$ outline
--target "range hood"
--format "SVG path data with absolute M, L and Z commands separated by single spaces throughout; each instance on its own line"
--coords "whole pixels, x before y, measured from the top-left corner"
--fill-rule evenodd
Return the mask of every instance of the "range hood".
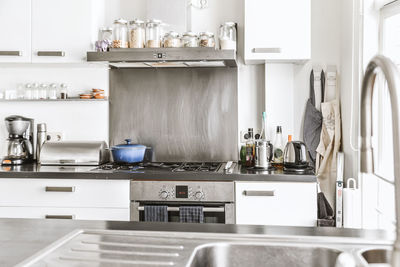
M 87 62 L 109 62 L 109 65 L 113 68 L 172 68 L 203 67 L 237 67 L 235 50 L 217 50 L 213 48 L 121 48 L 117 49 L 112 49 L 106 52 L 87 52 Z

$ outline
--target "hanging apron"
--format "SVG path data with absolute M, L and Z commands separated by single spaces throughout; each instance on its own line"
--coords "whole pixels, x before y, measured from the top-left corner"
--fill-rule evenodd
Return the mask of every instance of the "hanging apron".
M 323 119 L 320 142 L 316 150 L 317 151 L 316 166 L 316 173 L 322 190 L 331 205 L 334 206 L 335 201 L 336 179 L 336 163 L 337 153 L 339 152 L 341 141 L 341 126 L 340 103 L 339 98 L 340 98 L 338 86 L 336 84 L 336 73 L 332 72 L 327 72 L 327 90 L 334 90 L 335 94 L 335 99 L 328 102 L 321 103 L 321 111 Z M 326 97 L 326 91 L 325 93 L 325 99 Z
M 303 139 L 306 145 L 308 152 L 310 160 L 311 165 L 315 167 L 316 159 L 316 150 L 320 142 L 321 131 L 323 118 L 321 111 L 319 110 L 319 106 L 320 105 L 316 106 L 316 95 L 314 88 L 314 84 L 320 82 L 320 87 L 316 90 L 320 90 L 320 94 L 316 94 L 322 96 L 320 102 L 323 102 L 324 98 L 325 80 L 325 76 L 322 70 L 320 76 L 318 75 L 314 76 L 314 70 L 312 70 L 310 76 L 310 96 L 306 104 L 305 116 L 304 120 L 303 133 Z

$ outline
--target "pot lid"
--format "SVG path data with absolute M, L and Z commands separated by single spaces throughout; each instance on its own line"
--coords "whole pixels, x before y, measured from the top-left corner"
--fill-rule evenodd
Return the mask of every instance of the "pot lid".
M 125 139 L 126 144 L 119 144 L 115 146 L 112 147 L 114 148 L 145 148 L 146 146 L 138 144 L 131 144 L 132 139 Z

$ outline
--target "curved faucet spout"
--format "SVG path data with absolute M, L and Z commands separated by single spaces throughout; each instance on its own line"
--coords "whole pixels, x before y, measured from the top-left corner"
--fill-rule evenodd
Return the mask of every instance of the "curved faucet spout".
M 391 103 L 392 113 L 393 135 L 394 168 L 395 182 L 395 193 L 397 237 L 394 246 L 392 260 L 392 266 L 396 267 L 400 267 L 400 193 L 400 121 L 399 106 L 400 102 L 399 97 L 400 91 L 400 77 L 399 72 L 395 64 L 388 58 L 381 55 L 376 55 L 369 63 L 366 70 L 362 84 L 361 95 L 361 122 L 361 128 L 360 167 L 360 171 L 364 173 L 370 173 L 374 172 L 372 143 L 371 139 L 372 135 L 372 101 L 374 86 L 378 68 L 381 69 L 387 81 Z

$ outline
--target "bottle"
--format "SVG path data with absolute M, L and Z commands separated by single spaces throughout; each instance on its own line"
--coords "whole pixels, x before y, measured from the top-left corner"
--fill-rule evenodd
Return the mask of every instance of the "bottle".
M 283 167 L 283 145 L 282 132 L 282 128 L 281 126 L 277 126 L 276 134 L 274 143 L 273 148 L 274 146 L 274 166 L 277 167 Z
M 254 148 L 254 135 L 253 128 L 249 128 L 248 131 L 249 137 L 246 143 L 246 167 L 252 167 L 254 164 L 255 146 Z

